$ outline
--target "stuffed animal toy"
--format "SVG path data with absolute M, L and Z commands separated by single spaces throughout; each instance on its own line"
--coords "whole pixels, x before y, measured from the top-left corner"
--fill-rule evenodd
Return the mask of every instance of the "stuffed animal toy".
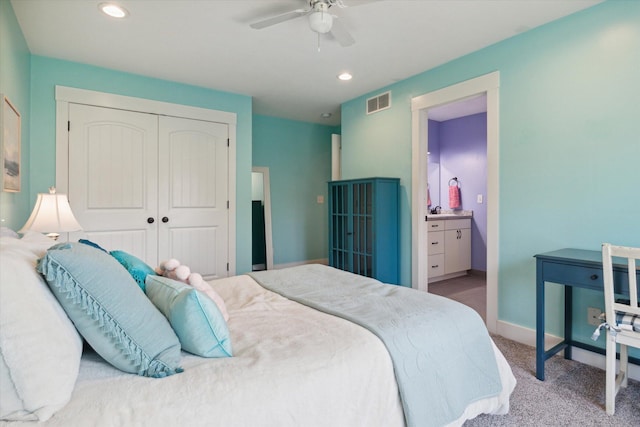
M 192 273 L 189 267 L 181 264 L 178 260 L 173 258 L 162 262 L 154 271 L 158 274 L 187 284 L 202 292 L 203 293 L 214 301 L 223 315 L 225 320 L 228 321 L 229 317 L 224 301 L 220 295 L 207 283 L 199 273 Z

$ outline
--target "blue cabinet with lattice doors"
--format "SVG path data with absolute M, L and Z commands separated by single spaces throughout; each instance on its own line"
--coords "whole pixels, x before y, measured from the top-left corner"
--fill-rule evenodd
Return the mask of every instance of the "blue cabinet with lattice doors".
M 370 178 L 334 181 L 329 182 L 329 265 L 347 271 L 374 278 L 386 283 L 399 284 L 399 218 L 400 182 L 399 178 Z

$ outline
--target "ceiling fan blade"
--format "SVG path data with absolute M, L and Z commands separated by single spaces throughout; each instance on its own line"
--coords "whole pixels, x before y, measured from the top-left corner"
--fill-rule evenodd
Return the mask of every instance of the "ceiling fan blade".
M 346 47 L 353 45 L 355 42 L 354 38 L 351 35 L 341 23 L 339 19 L 334 19 L 333 24 L 331 30 L 331 34 L 338 42 L 341 46 Z
M 384 1 L 382 0 L 329 0 L 332 5 L 336 5 L 340 8 L 350 8 L 365 5 L 369 3 L 375 3 L 373 2 Z
M 274 25 L 283 22 L 303 16 L 309 13 L 311 9 L 307 10 L 303 9 L 299 9 L 279 15 L 259 21 L 250 25 L 250 27 L 256 29 L 260 29 Z

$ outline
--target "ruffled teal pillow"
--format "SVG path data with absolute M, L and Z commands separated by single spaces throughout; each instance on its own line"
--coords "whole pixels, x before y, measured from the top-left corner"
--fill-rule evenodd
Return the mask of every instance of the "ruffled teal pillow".
M 131 254 L 120 250 L 114 250 L 109 253 L 126 269 L 136 282 L 141 289 L 145 292 L 145 280 L 148 275 L 156 275 L 155 271 L 143 261 Z
M 232 356 L 231 342 L 227 325 L 223 315 L 214 301 L 206 295 L 187 284 L 161 276 L 150 276 L 146 280 L 146 294 L 156 307 L 166 316 L 177 335 L 184 350 L 202 357 L 227 357 Z
M 114 366 L 123 371 L 149 377 L 163 377 L 183 371 L 180 366 L 181 350 L 179 340 L 165 318 L 146 297 L 126 270 L 109 254 L 89 245 L 78 243 L 61 243 L 50 248 L 38 264 L 37 270 L 43 274 L 50 288 L 80 333 L 98 354 Z

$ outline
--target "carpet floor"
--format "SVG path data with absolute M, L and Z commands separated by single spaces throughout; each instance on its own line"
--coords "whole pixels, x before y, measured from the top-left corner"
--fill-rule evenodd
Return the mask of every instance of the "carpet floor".
M 494 340 L 507 359 L 517 380 L 517 385 L 511 396 L 509 413 L 505 415 L 482 415 L 465 423 L 463 427 L 492 426 L 572 426 L 588 427 L 592 426 L 633 427 L 640 427 L 640 382 L 631 380 L 627 388 L 620 391 L 616 399 L 616 412 L 612 417 L 605 413 L 605 371 L 576 361 L 566 360 L 559 354 L 551 358 L 545 364 L 545 381 L 539 381 L 535 376 L 535 348 L 509 340 L 499 336 L 493 336 Z

